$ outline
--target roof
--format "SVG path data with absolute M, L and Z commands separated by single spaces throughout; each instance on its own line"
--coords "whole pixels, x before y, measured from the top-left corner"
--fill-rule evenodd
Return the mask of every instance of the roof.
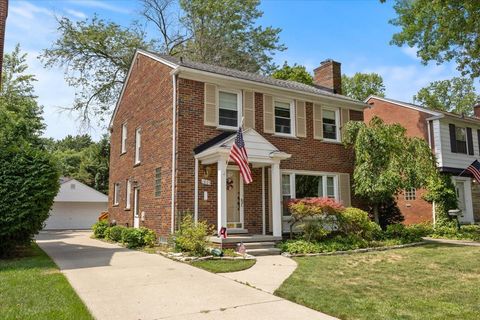
M 198 154 L 222 141 L 235 134 L 237 133 L 233 132 L 230 132 L 226 131 L 203 143 L 199 145 L 193 149 L 194 153 L 194 154 Z
M 67 177 L 60 177 L 60 188 L 53 202 L 85 202 L 108 203 L 108 196 L 85 184 L 75 179 Z
M 170 63 L 170 66 L 174 67 L 182 67 L 230 77 L 238 79 L 251 81 L 259 83 L 297 91 L 325 96 L 329 96 L 353 102 L 361 103 L 362 102 L 349 97 L 334 93 L 332 89 L 315 85 L 314 86 L 292 81 L 276 79 L 271 77 L 262 75 L 257 73 L 247 72 L 229 68 L 208 64 L 197 62 L 182 58 L 142 50 L 138 50 L 138 52 L 155 56 L 158 58 Z
M 405 102 L 389 98 L 380 97 L 372 95 L 365 100 L 365 103 L 372 98 L 388 102 L 406 107 L 418 110 L 432 115 L 432 118 L 441 118 L 446 116 L 460 120 L 472 121 L 480 124 L 480 118 L 473 116 L 468 116 L 446 111 L 438 110 L 433 110 L 421 105 Z

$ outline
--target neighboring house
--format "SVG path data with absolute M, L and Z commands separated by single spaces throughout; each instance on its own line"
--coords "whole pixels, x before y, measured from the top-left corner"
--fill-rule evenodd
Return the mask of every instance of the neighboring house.
M 480 222 L 480 187 L 479 182 L 474 180 L 472 175 L 464 170 L 475 160 L 480 158 L 480 104 L 474 107 L 475 116 L 471 117 L 442 111 L 430 110 L 421 106 L 386 98 L 371 96 L 366 101 L 371 107 L 365 110 L 365 122 L 369 122 L 374 115 L 378 116 L 388 123 L 398 123 L 407 128 L 407 136 L 419 137 L 428 142 L 436 157 L 439 170 L 443 173 L 452 175 L 452 179 L 455 185 L 458 199 L 458 207 L 462 210 L 463 216 L 459 218 L 462 223 L 469 223 Z M 413 190 L 406 190 L 397 196 L 397 202 L 407 224 L 425 221 L 431 221 L 433 217 L 432 206 L 421 198 L 426 190 Z
M 46 222 L 45 230 L 76 229 L 90 229 L 93 224 L 97 221 L 100 214 L 107 210 L 108 197 L 102 193 L 74 179 L 66 178 L 61 178 L 60 182 L 61 184 L 59 192 L 54 199 L 54 203 L 51 209 L 50 215 Z
M 236 233 L 281 236 L 288 228 L 289 215 L 281 200 L 298 197 L 332 197 L 347 206 L 351 205 L 350 181 L 354 163 L 353 151 L 342 146 L 342 125 L 349 120 L 363 120 L 363 111 L 367 104 L 339 95 L 341 88 L 341 72 L 339 63 L 327 59 L 315 72 L 316 87 L 185 60 L 138 50 L 135 55 L 110 124 L 111 138 L 109 216 L 118 224 L 137 227 L 142 226 L 154 229 L 163 239 L 173 232 L 184 212 L 192 212 L 196 220 L 205 220 L 216 228 L 227 227 L 229 235 Z M 244 186 L 237 167 L 228 161 L 229 151 L 243 118 L 244 120 L 244 138 L 253 174 L 253 183 Z

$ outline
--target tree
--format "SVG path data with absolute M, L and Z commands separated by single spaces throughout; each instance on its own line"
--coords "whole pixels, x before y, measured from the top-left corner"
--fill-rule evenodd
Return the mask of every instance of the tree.
M 158 33 L 148 42 L 146 33 L 136 23 L 127 28 L 112 22 L 95 17 L 76 22 L 64 17 L 58 20 L 58 31 L 60 35 L 50 48 L 44 50 L 40 57 L 46 68 L 60 67 L 64 69 L 67 83 L 77 89 L 75 101 L 71 109 L 78 111 L 86 125 L 94 117 L 104 120 L 110 113 L 117 100 L 134 53 L 137 48 L 180 56 L 196 61 L 253 72 L 268 72 L 273 68 L 272 59 L 273 52 L 286 49 L 279 41 L 280 29 L 260 26 L 257 20 L 264 14 L 258 8 L 260 0 L 141 0 L 143 7 L 141 14 L 147 23 L 153 24 Z
M 146 34 L 137 25 L 133 24 L 129 27 L 125 28 L 113 22 L 106 21 L 95 16 L 93 18 L 75 22 L 65 17 L 59 19 L 57 29 L 60 36 L 49 48 L 44 50 L 40 57 L 45 67 L 49 68 L 58 67 L 64 68 L 66 81 L 71 86 L 77 89 L 75 100 L 71 109 L 81 112 L 81 119 L 88 124 L 92 117 L 99 116 L 101 120 L 108 115 L 117 99 L 136 49 L 154 49 L 154 43 L 145 41 Z
M 468 78 L 455 77 L 450 80 L 434 81 L 427 86 L 419 90 L 417 94 L 413 97 L 414 102 L 419 103 L 430 109 L 455 112 L 460 114 L 473 115 L 473 107 L 478 99 L 480 98 L 475 92 L 475 88 L 473 84 L 473 80 Z
M 385 89 L 383 79 L 379 74 L 375 73 L 356 73 L 351 77 L 346 75 L 342 75 L 342 93 L 345 95 L 357 100 L 364 101 L 368 96 L 373 95 L 384 97 Z
M 479 40 L 480 22 L 480 2 L 469 0 L 396 0 L 394 8 L 398 16 L 389 23 L 401 28 L 401 31 L 393 35 L 391 43 L 400 46 L 406 45 L 417 48 L 417 55 L 421 60 L 425 65 L 430 61 L 435 61 L 439 64 L 454 60 L 457 64 L 457 69 L 463 74 L 476 78 L 480 76 L 480 44 Z
M 430 177 L 437 174 L 436 163 L 433 155 L 429 147 L 423 139 L 407 137 L 405 128 L 398 124 L 385 124 L 379 117 L 374 117 L 368 125 L 362 122 L 348 122 L 345 129 L 345 137 L 344 142 L 346 146 L 353 146 L 355 153 L 354 186 L 355 194 L 367 200 L 372 205 L 375 222 L 379 223 L 379 208 L 381 204 L 390 201 L 393 196 L 405 188 L 421 188 L 426 186 Z
M 17 246 L 28 244 L 36 233 L 43 228 L 43 222 L 47 219 L 53 200 L 59 189 L 59 175 L 56 164 L 51 156 L 45 149 L 40 136 L 44 127 L 41 116 L 42 110 L 38 104 L 33 92 L 33 86 L 34 76 L 27 74 L 26 55 L 21 53 L 18 45 L 13 52 L 5 55 L 3 67 L 3 81 L 0 93 L 0 257 L 11 255 Z
M 282 68 L 278 68 L 270 75 L 274 78 L 278 79 L 294 81 L 305 84 L 309 85 L 313 85 L 313 78 L 311 74 L 307 71 L 305 67 L 300 65 L 294 64 L 293 66 L 289 66 L 287 62 L 285 61 Z

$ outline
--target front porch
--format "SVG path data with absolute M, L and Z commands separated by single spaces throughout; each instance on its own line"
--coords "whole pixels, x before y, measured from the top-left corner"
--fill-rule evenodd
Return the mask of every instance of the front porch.
M 227 238 L 212 237 L 212 242 L 222 245 L 228 245 L 240 243 L 274 242 L 282 239 L 282 200 L 280 162 L 291 157 L 291 155 L 280 151 L 262 136 L 252 129 L 246 129 L 244 133 L 244 139 L 255 181 L 248 185 L 244 185 L 243 180 L 236 165 L 229 162 L 229 153 L 235 138 L 235 133 L 224 134 L 206 143 L 195 150 L 195 194 L 194 213 L 195 221 L 202 220 L 206 213 L 199 203 L 209 201 L 213 204 L 209 197 L 211 193 L 216 199 L 215 208 L 209 207 L 209 211 L 215 211 L 215 219 L 217 232 L 223 227 L 227 228 Z M 199 179 L 200 166 L 215 168 L 212 179 Z M 201 192 L 200 188 L 205 189 L 203 185 L 212 183 L 210 194 L 206 191 Z M 250 231 L 248 226 L 253 227 Z

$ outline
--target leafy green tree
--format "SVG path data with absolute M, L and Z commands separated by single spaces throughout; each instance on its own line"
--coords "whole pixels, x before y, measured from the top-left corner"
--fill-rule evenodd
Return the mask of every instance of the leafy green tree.
M 421 188 L 427 186 L 429 178 L 437 174 L 436 163 L 433 155 L 429 147 L 423 139 L 407 137 L 405 128 L 398 124 L 385 124 L 379 117 L 374 117 L 368 125 L 362 122 L 348 122 L 345 129 L 345 138 L 344 142 L 346 146 L 353 146 L 355 151 L 354 190 L 356 195 L 367 200 L 372 207 L 375 222 L 379 223 L 379 208 L 381 204 L 389 201 L 404 188 Z
M 153 40 L 147 40 L 147 35 L 137 23 L 125 28 L 113 22 L 95 17 L 76 22 L 64 17 L 58 20 L 58 29 L 59 37 L 50 48 L 44 50 L 40 57 L 47 68 L 59 67 L 64 69 L 67 82 L 77 90 L 75 100 L 72 109 L 79 112 L 83 121 L 87 123 L 94 118 L 101 120 L 110 115 L 111 108 L 115 105 L 136 48 L 140 48 L 180 56 L 201 62 L 255 72 L 268 72 L 273 68 L 272 57 L 274 52 L 286 49 L 279 41 L 280 29 L 260 26 L 258 20 L 264 13 L 258 9 L 260 0 L 142 0 L 143 8 L 141 13 L 146 22 L 153 24 L 158 33 L 154 35 Z
M 294 81 L 302 83 L 309 85 L 313 85 L 313 78 L 311 74 L 307 71 L 305 67 L 300 65 L 294 64 L 293 66 L 289 66 L 287 62 L 285 61 L 282 67 L 275 70 L 271 75 L 274 78 L 278 79 Z
M 480 22 L 480 1 L 470 0 L 396 0 L 394 8 L 398 16 L 389 22 L 402 30 L 393 35 L 391 43 L 400 46 L 406 45 L 417 48 L 417 55 L 425 65 L 430 61 L 435 61 L 439 64 L 454 60 L 457 64 L 457 69 L 464 75 L 468 74 L 474 78 L 480 77 L 480 44 L 479 40 Z
M 342 75 L 342 94 L 358 100 L 363 101 L 371 95 L 375 95 L 377 96 L 384 97 L 385 91 L 385 87 L 383 82 L 383 78 L 377 73 L 356 73 L 351 77 L 346 75 Z
M 16 246 L 28 244 L 36 233 L 42 228 L 59 187 L 59 172 L 53 158 L 45 149 L 40 136 L 44 127 L 41 116 L 42 110 L 38 104 L 33 92 L 33 86 L 34 76 L 25 73 L 27 68 L 26 62 L 26 55 L 21 53 L 18 45 L 12 53 L 5 54 L 3 69 L 3 81 L 0 93 L 0 257 L 14 254 Z
M 468 78 L 455 77 L 450 80 L 435 81 L 431 83 L 426 87 L 422 88 L 418 92 L 413 98 L 414 101 L 423 105 L 431 109 L 438 110 L 455 112 L 459 114 L 473 115 L 473 107 L 478 99 L 480 98 L 475 92 L 475 88 L 472 79 Z

